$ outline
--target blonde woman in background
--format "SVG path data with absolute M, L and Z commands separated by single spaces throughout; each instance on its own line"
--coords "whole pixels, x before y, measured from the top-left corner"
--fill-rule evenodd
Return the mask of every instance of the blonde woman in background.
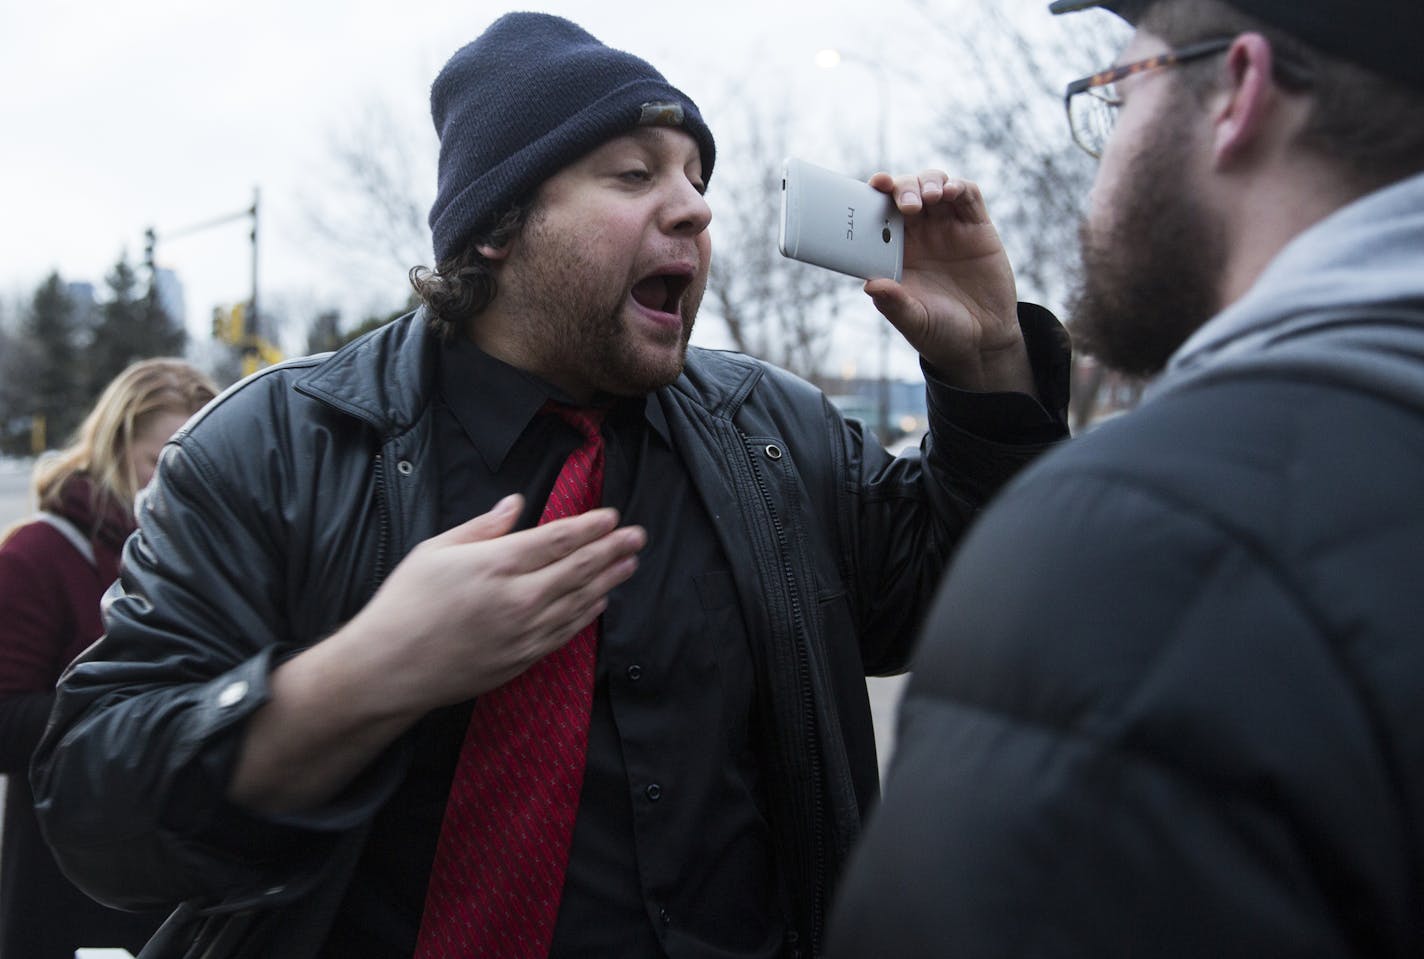
M 60 673 L 71 660 L 101 635 L 100 597 L 117 576 L 121 546 L 134 528 L 134 500 L 153 475 L 162 445 L 217 392 L 209 378 L 182 360 L 161 358 L 135 362 L 108 384 L 68 448 L 40 459 L 34 470 L 32 489 L 40 513 L 8 530 L 0 541 L 0 771 L 8 780 L 0 860 L 0 956 L 22 959 L 70 959 L 80 946 L 114 946 L 137 951 L 165 916 L 117 912 L 92 901 L 63 878 L 38 830 L 27 773 L 30 757 L 43 731 Z

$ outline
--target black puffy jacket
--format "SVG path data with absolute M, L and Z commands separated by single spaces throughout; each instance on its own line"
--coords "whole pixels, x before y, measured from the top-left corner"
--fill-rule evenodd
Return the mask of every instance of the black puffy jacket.
M 277 822 L 245 815 L 221 801 L 243 721 L 267 699 L 267 677 L 275 663 L 329 634 L 367 602 L 384 575 L 416 544 L 436 533 L 437 482 L 429 410 L 435 354 L 422 314 L 415 313 L 329 356 L 282 364 L 228 391 L 166 449 L 108 608 L 108 636 L 69 670 L 33 770 L 41 822 L 66 871 L 94 897 L 118 906 L 188 903 L 223 920 L 243 956 L 307 956 L 322 939 L 367 823 L 404 773 L 409 743 L 400 741 L 331 805 Z M 864 675 L 902 670 L 909 640 L 953 544 L 988 495 L 1062 431 L 1067 362 L 1056 323 L 1038 310 L 1023 311 L 1042 386 L 1060 413 L 1014 444 L 983 440 L 949 423 L 941 407 L 948 388 L 930 387 L 932 430 L 923 453 L 893 458 L 805 382 L 741 355 L 693 349 L 681 379 L 657 393 L 676 445 L 724 542 L 753 644 L 774 763 L 767 776 L 772 825 L 798 937 L 815 949 L 832 882 L 879 787 Z
M 1219 959 L 1417 957 L 1424 951 L 1424 301 L 1409 312 L 1376 308 L 1297 319 L 1296 337 L 1186 378 L 1140 408 L 1045 457 L 1007 488 L 963 544 L 929 615 L 902 706 L 897 749 L 881 802 L 847 871 L 831 924 L 831 956 Z

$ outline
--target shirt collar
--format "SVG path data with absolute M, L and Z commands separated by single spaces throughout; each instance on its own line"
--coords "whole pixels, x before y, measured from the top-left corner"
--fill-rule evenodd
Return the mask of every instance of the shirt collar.
M 456 337 L 441 343 L 439 355 L 439 388 L 444 401 L 490 470 L 498 470 L 515 443 L 547 401 L 569 403 L 569 398 L 556 387 L 534 375 L 518 369 L 486 353 L 468 340 Z M 612 400 L 612 416 L 625 422 L 636 417 L 653 428 L 664 441 L 670 443 L 668 423 L 654 392 L 646 396 Z

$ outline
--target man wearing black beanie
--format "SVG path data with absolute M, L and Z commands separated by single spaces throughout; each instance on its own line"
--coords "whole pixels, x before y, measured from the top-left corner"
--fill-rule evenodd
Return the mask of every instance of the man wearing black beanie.
M 1066 350 L 1059 326 L 1041 309 L 1016 304 L 1011 271 L 976 187 L 936 171 L 872 180 L 906 215 L 904 281 L 874 280 L 865 291 L 923 356 L 932 426 L 922 448 L 894 457 L 811 386 L 753 358 L 687 346 L 709 265 L 714 140 L 696 105 L 642 59 L 607 47 L 570 22 L 542 14 L 508 14 L 452 57 L 432 86 L 431 107 L 441 142 L 438 194 L 430 215 L 436 268 L 412 274 L 424 307 L 331 355 L 283 364 L 231 391 L 167 450 L 109 606 L 106 638 L 68 675 L 34 776 L 45 830 L 67 872 L 94 896 L 119 906 L 185 902 L 170 926 L 172 954 L 284 957 L 814 957 L 835 880 L 879 784 L 864 675 L 897 671 L 950 550 L 983 502 L 1024 463 L 1065 434 Z
M 1424 956 L 1424 236 L 1424 5 L 1415 0 L 1056 0 L 1054 13 L 1102 5 L 1136 27 L 1117 63 L 1066 88 L 1072 136 L 1101 162 L 1083 231 L 1083 289 L 1069 329 L 1107 364 L 1157 376 L 1140 407 L 1035 462 L 988 508 L 956 555 L 915 653 L 884 797 L 848 869 L 830 928 L 830 955 L 1231 959 Z

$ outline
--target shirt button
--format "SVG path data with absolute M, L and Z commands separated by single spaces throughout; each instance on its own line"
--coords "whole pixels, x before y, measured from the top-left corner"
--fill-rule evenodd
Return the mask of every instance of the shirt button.
M 637 664 L 634 664 L 627 667 L 626 674 L 629 680 L 636 682 L 641 678 L 642 672 L 641 666 Z
M 218 693 L 217 704 L 220 708 L 230 708 L 245 698 L 249 690 L 249 683 L 244 680 L 238 680 L 227 685 Z
M 662 791 L 659 784 L 654 783 L 649 785 L 645 788 L 645 795 L 649 801 L 656 802 L 660 799 Z

